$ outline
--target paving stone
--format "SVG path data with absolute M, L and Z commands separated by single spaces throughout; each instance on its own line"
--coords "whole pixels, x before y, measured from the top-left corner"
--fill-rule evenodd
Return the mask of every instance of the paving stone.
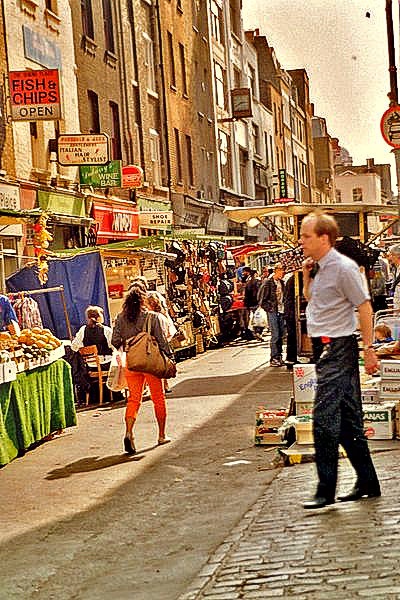
M 261 598 L 265 600 L 277 597 L 293 600 L 354 600 L 364 598 L 391 600 L 400 600 L 400 587 L 397 573 L 400 560 L 400 501 L 398 491 L 400 485 L 399 450 L 375 455 L 374 459 L 384 492 L 379 501 L 369 500 L 351 503 L 338 503 L 324 511 L 303 511 L 301 504 L 308 491 L 315 490 L 315 465 L 303 464 L 282 470 L 217 551 L 209 560 L 204 573 L 209 576 L 204 589 L 197 588 L 195 596 L 184 595 L 178 600 L 222 600 L 241 599 Z M 349 464 L 341 461 L 339 477 L 341 489 L 351 488 L 354 478 Z
M 400 586 L 386 586 L 381 588 L 374 587 L 376 588 L 368 588 L 363 590 L 359 590 L 358 593 L 359 596 L 362 597 L 376 598 L 380 596 L 385 598 L 389 598 L 389 594 L 393 594 L 399 596 L 400 594 Z

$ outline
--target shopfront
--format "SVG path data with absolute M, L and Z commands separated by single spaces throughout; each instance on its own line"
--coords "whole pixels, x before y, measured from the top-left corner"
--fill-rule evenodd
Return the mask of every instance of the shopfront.
M 171 208 L 171 204 L 168 200 L 138 197 L 140 198 L 137 199 L 139 212 L 139 219 L 140 237 L 156 236 L 162 233 L 166 234 L 170 233 L 173 225 L 173 212 Z
M 139 221 L 137 208 L 130 202 L 121 200 L 93 199 L 91 211 L 92 216 L 96 223 L 97 237 L 97 244 L 104 244 L 112 242 L 132 240 L 139 238 Z
M 0 225 L 0 259 L 1 265 L 4 270 L 4 276 L 6 277 L 18 269 L 19 261 L 18 255 L 22 254 L 22 246 L 21 242 L 23 234 L 23 228 L 22 224 L 12 224 L 10 225 Z M 0 210 L 6 210 L 19 211 L 21 207 L 20 190 L 19 186 L 6 183 L 0 183 Z
M 51 246 L 52 251 L 66 248 L 81 247 L 88 246 L 86 233 L 91 223 L 91 219 L 87 217 L 85 199 L 83 196 L 53 191 L 48 191 L 40 190 L 37 192 L 38 204 L 41 209 L 50 215 L 49 224 L 53 238 Z

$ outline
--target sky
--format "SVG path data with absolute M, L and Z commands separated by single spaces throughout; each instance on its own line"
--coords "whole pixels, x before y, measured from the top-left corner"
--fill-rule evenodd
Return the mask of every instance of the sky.
M 388 49 L 385 4 L 385 0 L 243 0 L 243 22 L 246 30 L 259 28 L 261 35 L 265 35 L 270 46 L 274 48 L 278 60 L 284 70 L 306 68 L 310 83 L 310 98 L 315 107 L 315 114 L 326 119 L 328 132 L 333 137 L 337 137 L 341 146 L 345 147 L 353 158 L 353 165 L 365 164 L 367 158 L 374 158 L 376 163 L 391 163 L 393 189 L 396 193 L 396 179 L 394 158 L 391 148 L 383 139 L 380 129 L 380 119 L 389 105 L 388 93 L 390 89 Z M 396 61 L 400 86 L 400 67 L 398 63 L 399 35 L 398 1 L 393 0 L 393 14 Z

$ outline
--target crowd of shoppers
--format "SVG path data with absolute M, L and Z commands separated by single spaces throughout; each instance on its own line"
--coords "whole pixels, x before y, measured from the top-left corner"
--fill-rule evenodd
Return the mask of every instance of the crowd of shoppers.
M 375 347 L 393 340 L 391 330 L 384 326 L 373 327 L 373 310 L 387 308 L 386 297 L 393 297 L 393 309 L 400 309 L 400 244 L 390 248 L 386 258 L 382 255 L 373 268 L 378 275 L 369 290 L 364 276 L 355 262 L 335 249 L 338 227 L 334 218 L 321 212 L 306 215 L 301 224 L 300 242 L 305 256 L 300 274 L 286 273 L 281 262 L 265 268 L 260 276 L 256 270 L 242 263 L 236 271 L 236 287 L 243 301 L 241 319 L 243 330 L 253 331 L 253 338 L 262 339 L 263 329 L 270 331 L 270 367 L 292 367 L 298 360 L 298 317 L 296 309 L 298 285 L 307 303 L 306 314 L 307 333 L 312 343 L 313 361 L 316 367 L 317 384 L 313 413 L 313 430 L 318 483 L 313 497 L 304 503 L 305 509 L 319 509 L 335 502 L 339 451 L 339 443 L 343 446 L 356 474 L 355 485 L 349 493 L 337 497 L 343 502 L 381 496 L 380 486 L 364 433 L 359 369 L 356 312 L 362 341 L 365 370 L 368 375 L 374 373 L 378 366 Z M 101 307 L 87 307 L 86 322 L 78 332 L 71 346 L 76 351 L 82 346 L 95 345 L 103 362 L 108 363 L 114 349 L 124 349 L 128 340 L 141 332 L 149 318 L 153 335 L 164 355 L 174 359 L 169 343 L 177 331 L 168 313 L 165 298 L 158 292 L 150 292 L 145 277 L 139 277 L 132 284 L 112 329 L 104 325 L 104 316 Z M 129 454 L 135 454 L 134 426 L 141 404 L 145 385 L 149 386 L 158 428 L 158 445 L 171 441 L 166 432 L 166 409 L 165 394 L 168 390 L 168 382 L 152 375 L 125 369 L 128 394 L 125 416 L 124 450 Z M 286 335 L 286 360 L 283 362 L 283 350 Z M 268 320 L 262 322 L 263 313 Z

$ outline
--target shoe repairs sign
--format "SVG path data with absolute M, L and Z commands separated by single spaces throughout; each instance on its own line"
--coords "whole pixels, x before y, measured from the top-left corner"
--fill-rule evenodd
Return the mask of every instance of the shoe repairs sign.
M 14 121 L 60 120 L 61 116 L 61 105 L 60 96 L 59 73 L 58 69 L 52 69 L 48 70 L 18 71 L 8 72 L 11 108 L 11 116 Z

